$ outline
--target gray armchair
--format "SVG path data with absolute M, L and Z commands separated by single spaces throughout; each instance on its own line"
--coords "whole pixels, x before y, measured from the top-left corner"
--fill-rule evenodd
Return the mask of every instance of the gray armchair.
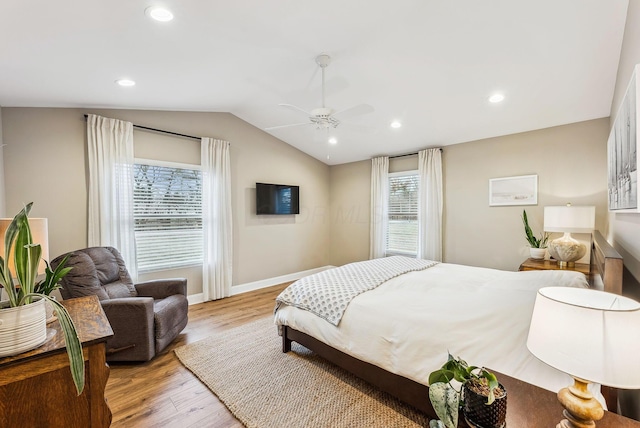
M 134 285 L 118 250 L 112 247 L 92 247 L 68 253 L 69 257 L 66 266 L 74 268 L 61 280 L 61 296 L 66 299 L 90 295 L 97 295 L 114 332 L 114 336 L 107 341 L 107 361 L 148 361 L 163 350 L 187 325 L 188 302 L 186 296 L 186 278 L 148 281 Z M 51 262 L 52 268 L 56 267 L 67 254 L 58 257 Z

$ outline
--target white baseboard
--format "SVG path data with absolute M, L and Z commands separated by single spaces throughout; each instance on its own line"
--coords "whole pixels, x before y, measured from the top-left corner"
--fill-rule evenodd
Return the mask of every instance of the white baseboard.
M 204 301 L 204 297 L 203 293 L 196 293 L 198 294 L 187 295 L 188 303 L 190 305 L 201 303 L 205 302 Z
M 321 267 L 312 269 L 280 276 L 233 286 L 232 285 L 231 294 L 232 296 L 260 289 L 280 284 L 291 281 L 294 281 L 303 277 L 335 267 L 330 265 Z M 190 305 L 204 302 L 203 292 L 186 296 Z

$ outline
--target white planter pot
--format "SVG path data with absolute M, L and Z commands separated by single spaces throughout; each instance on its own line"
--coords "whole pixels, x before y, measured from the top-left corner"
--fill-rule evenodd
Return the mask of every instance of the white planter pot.
M 546 254 L 546 248 L 530 248 L 530 257 L 534 259 L 544 259 Z
M 30 304 L 16 307 L 9 307 L 8 302 L 0 302 L 0 357 L 16 355 L 38 347 L 45 342 L 47 337 L 46 322 L 45 299 L 40 299 Z

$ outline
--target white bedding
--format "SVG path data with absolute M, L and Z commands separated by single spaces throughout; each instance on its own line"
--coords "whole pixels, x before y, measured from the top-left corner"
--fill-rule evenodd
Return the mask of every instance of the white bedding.
M 537 290 L 546 286 L 589 287 L 582 273 L 567 271 L 538 271 L 512 272 L 442 263 L 423 271 L 413 272 L 391 279 L 375 289 L 359 295 L 351 301 L 338 328 L 307 311 L 284 305 L 275 313 L 275 324 L 283 324 L 310 335 L 345 353 L 426 385 L 429 373 L 438 368 L 446 361 L 447 352 L 464 359 L 470 364 L 489 368 L 555 392 L 572 383 L 571 378 L 539 361 L 529 352 L 526 346 L 529 325 Z

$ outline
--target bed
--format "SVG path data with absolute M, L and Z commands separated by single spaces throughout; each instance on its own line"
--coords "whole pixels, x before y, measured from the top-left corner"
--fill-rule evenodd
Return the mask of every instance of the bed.
M 553 271 L 510 272 L 441 263 L 423 270 L 412 271 L 388 280 L 373 290 L 358 295 L 350 303 L 336 326 L 312 312 L 281 303 L 274 315 L 282 336 L 283 352 L 289 352 L 294 341 L 312 350 L 321 356 L 429 415 L 434 416 L 428 397 L 428 374 L 442 365 L 449 351 L 475 365 L 483 365 L 499 372 L 554 391 L 570 384 L 570 378 L 535 359 L 526 348 L 528 325 L 537 289 L 542 286 L 557 285 L 593 287 L 620 294 L 622 290 L 622 258 L 598 232 L 594 232 L 592 242 L 592 259 L 589 278 L 577 272 Z M 615 409 L 615 390 L 603 388 L 603 395 L 610 409 Z M 475 327 L 491 333 L 491 344 L 487 345 L 487 337 L 473 332 Z M 456 329 L 449 328 L 455 316 Z

